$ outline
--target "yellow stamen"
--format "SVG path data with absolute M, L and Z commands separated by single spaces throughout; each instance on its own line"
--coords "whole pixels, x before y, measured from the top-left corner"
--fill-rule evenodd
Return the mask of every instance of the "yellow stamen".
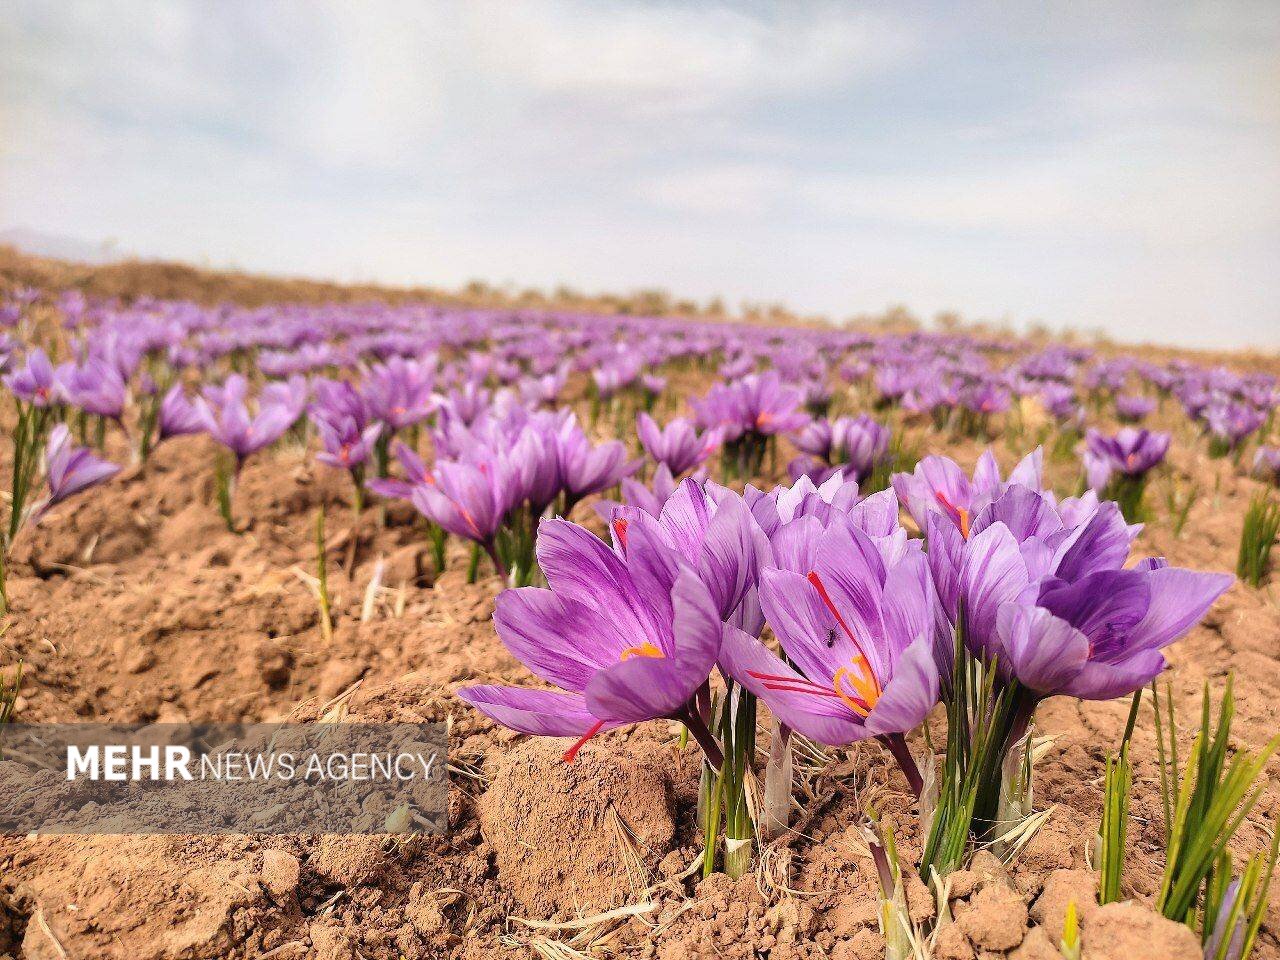
M 664 653 L 651 642 L 647 641 L 640 645 L 627 648 L 621 653 L 620 660 L 624 662 L 632 657 L 664 658 Z
M 961 508 L 958 510 L 960 522 L 960 529 L 963 539 L 968 540 L 970 533 L 970 510 Z
M 866 717 L 879 699 L 881 691 L 865 657 L 860 654 L 853 658 L 851 667 L 841 667 L 833 677 L 833 690 L 851 710 L 860 716 Z M 846 678 L 853 691 L 852 696 L 845 688 Z

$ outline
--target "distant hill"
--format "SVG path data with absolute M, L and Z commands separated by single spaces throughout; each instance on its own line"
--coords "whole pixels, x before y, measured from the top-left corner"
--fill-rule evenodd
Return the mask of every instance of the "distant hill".
M 0 230 L 0 245 L 7 245 L 29 254 L 89 265 L 101 265 L 125 260 L 129 255 L 119 249 L 114 241 L 93 242 L 45 232 L 25 226 L 18 226 Z

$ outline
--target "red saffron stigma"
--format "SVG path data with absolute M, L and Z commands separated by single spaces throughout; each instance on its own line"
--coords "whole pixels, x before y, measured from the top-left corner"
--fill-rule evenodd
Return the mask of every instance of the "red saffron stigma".
M 612 521 L 612 526 L 620 544 L 624 550 L 627 548 L 627 533 L 628 521 L 624 518 L 619 518 Z
M 606 721 L 599 720 L 574 744 L 567 750 L 563 756 L 563 761 L 567 763 L 573 763 L 578 753 L 587 742 L 598 733 Z
M 959 526 L 963 539 L 968 540 L 970 532 L 970 514 L 968 510 L 956 507 L 942 491 L 935 491 L 935 500 L 949 513 Z
M 807 579 L 815 588 L 824 604 L 836 619 L 848 637 L 861 652 L 861 648 L 855 636 L 830 597 L 820 577 L 814 570 L 807 574 Z

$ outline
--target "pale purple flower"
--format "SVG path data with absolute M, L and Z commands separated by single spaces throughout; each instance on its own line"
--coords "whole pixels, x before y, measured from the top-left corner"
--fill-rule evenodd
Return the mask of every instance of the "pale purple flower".
M 702 465 L 719 446 L 720 434 L 718 429 L 708 429 L 700 435 L 690 421 L 684 418 L 675 418 L 661 428 L 647 413 L 642 412 L 637 415 L 637 433 L 644 449 L 654 461 L 665 465 L 675 476 Z
M 29 522 L 35 523 L 53 506 L 79 493 L 112 477 L 122 469 L 119 465 L 100 459 L 88 448 L 73 445 L 67 425 L 59 423 L 53 428 L 46 444 L 45 461 L 48 496 L 33 508 Z

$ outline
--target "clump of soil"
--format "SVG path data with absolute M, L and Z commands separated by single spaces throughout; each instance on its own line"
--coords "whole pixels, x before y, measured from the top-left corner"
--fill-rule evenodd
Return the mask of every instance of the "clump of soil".
M 599 913 L 632 901 L 647 887 L 661 859 L 674 847 L 676 831 L 668 756 L 652 751 L 620 751 L 589 744 L 570 765 L 562 759 L 563 748 L 552 742 L 526 742 L 501 761 L 493 772 L 492 783 L 477 806 L 483 837 L 493 849 L 499 880 L 535 918 Z

